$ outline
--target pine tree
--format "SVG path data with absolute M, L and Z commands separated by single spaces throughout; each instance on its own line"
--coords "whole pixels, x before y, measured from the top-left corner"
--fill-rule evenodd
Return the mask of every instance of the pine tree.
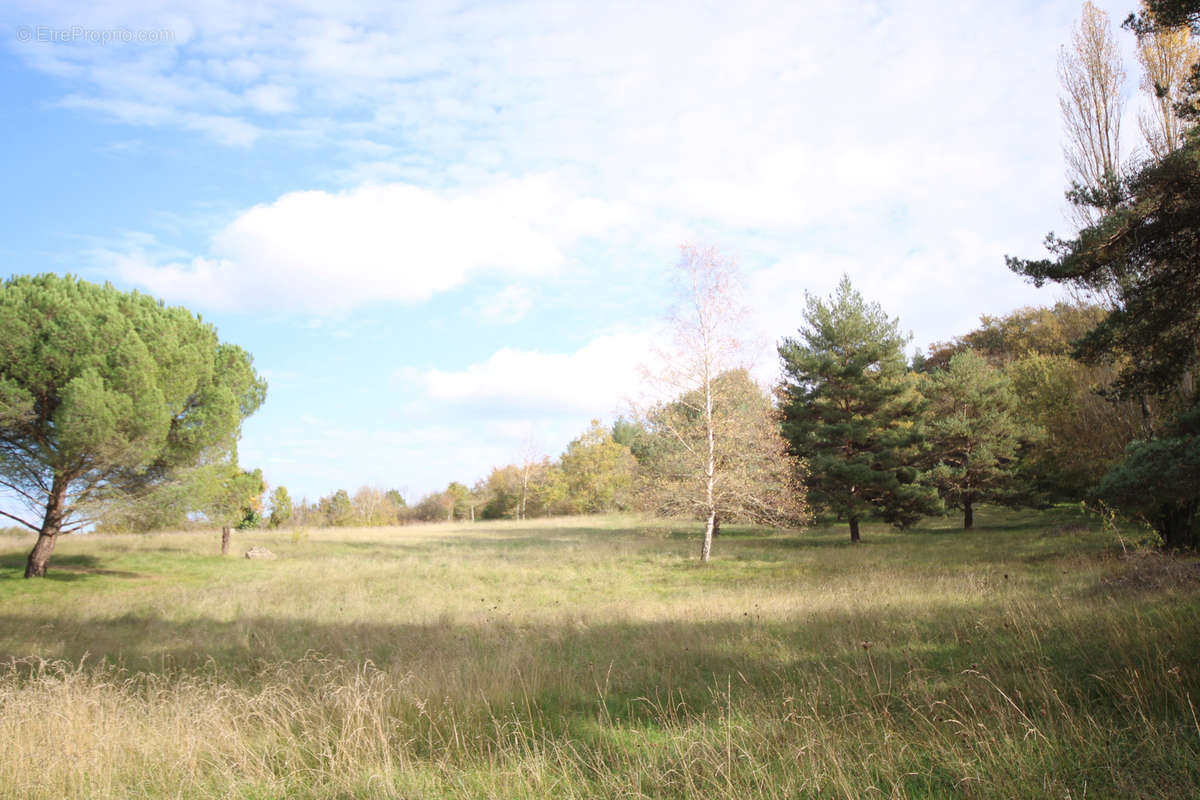
M 783 430 L 794 454 L 807 462 L 809 501 L 830 511 L 849 523 L 852 542 L 860 541 L 859 522 L 874 513 L 898 525 L 910 524 L 937 507 L 935 491 L 920 482 L 916 465 L 921 438 L 920 411 L 922 400 L 913 375 L 908 374 L 904 350 L 908 338 L 900 334 L 897 320 L 887 317 L 877 303 L 868 304 L 845 276 L 828 302 L 809 296 L 799 339 L 786 338 L 779 348 L 785 379 L 780 389 L 784 415 Z
M 1018 454 L 1023 444 L 1035 437 L 1035 430 L 1018 419 L 1017 400 L 1008 377 L 977 353 L 966 351 L 953 356 L 947 369 L 932 373 L 927 393 L 930 403 L 926 432 L 934 466 L 929 475 L 930 482 L 936 486 L 947 505 L 964 510 L 964 529 L 972 528 L 974 505 L 980 502 L 1013 500 L 1020 490 L 1021 478 L 1017 469 Z

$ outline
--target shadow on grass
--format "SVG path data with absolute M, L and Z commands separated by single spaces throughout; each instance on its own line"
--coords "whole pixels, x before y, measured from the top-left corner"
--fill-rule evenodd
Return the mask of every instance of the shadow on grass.
M 133 612 L 114 617 L 90 618 L 85 614 L 0 614 L 0 661 L 36 655 L 78 663 L 85 655 L 130 669 L 169 673 L 201 669 L 247 681 L 280 663 L 305 661 L 315 654 L 352 663 L 370 662 L 397 675 L 412 675 L 435 691 L 444 679 L 459 694 L 488 697 L 490 702 L 520 701 L 526 695 L 541 707 L 594 714 L 598 687 L 633 719 L 647 699 L 672 690 L 685 702 L 703 708 L 731 681 L 743 696 L 774 700 L 813 683 L 834 687 L 830 702 L 877 687 L 882 679 L 899 688 L 917 680 L 952 684 L 970 670 L 988 674 L 1010 693 L 1030 671 L 1052 677 L 1065 694 L 1116 707 L 1127 698 L 1106 678 L 1157 665 L 1200 663 L 1200 639 L 1175 635 L 1196 621 L 1196 611 L 1165 596 L 1149 600 L 1133 592 L 1142 602 L 1128 624 L 1093 625 L 1090 617 L 1052 616 L 1031 635 L 1017 630 L 1001 606 L 989 609 L 948 604 L 923 610 L 918 618 L 900 606 L 887 611 L 825 610 L 788 619 L 760 619 L 753 604 L 741 616 L 717 620 L 589 622 L 576 614 L 528 623 L 501 613 L 464 622 L 451 619 L 419 624 L 248 616 L 231 620 L 200 616 L 176 620 L 157 613 Z M 1175 670 L 1192 695 L 1200 694 L 1200 670 Z M 1172 624 L 1136 627 L 1131 621 L 1152 617 Z M 1115 643 L 1115 630 L 1126 640 Z
M 42 580 L 65 582 L 79 581 L 90 575 L 99 575 L 117 577 L 140 577 L 137 573 L 103 568 L 99 559 L 92 555 L 66 554 L 52 557 L 46 576 Z M 0 580 L 23 578 L 28 555 L 20 552 L 0 554 Z

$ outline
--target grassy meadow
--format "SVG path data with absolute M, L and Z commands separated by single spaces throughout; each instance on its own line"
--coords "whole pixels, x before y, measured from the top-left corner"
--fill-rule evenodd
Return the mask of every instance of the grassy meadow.
M 64 537 L 44 581 L 20 578 L 30 538 L 0 537 L 0 798 L 639 798 L 867 798 L 1200 798 L 1200 563 L 1129 550 L 1129 543 L 1069 510 L 1042 513 L 984 510 L 969 533 L 948 517 L 907 532 L 866 525 L 861 546 L 850 546 L 844 525 L 799 533 L 726 527 L 707 567 L 698 564 L 698 526 L 623 516 L 393 528 L 234 533 L 234 555 L 221 558 L 217 532 Z M 279 559 L 253 562 L 239 556 L 252 544 L 269 547 Z

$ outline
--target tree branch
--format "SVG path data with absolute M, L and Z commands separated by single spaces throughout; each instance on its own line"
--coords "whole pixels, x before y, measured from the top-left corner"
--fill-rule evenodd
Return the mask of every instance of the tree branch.
M 0 509 L 0 515 L 7 517 L 27 527 L 35 532 L 41 533 L 41 529 L 34 525 L 22 519 Z

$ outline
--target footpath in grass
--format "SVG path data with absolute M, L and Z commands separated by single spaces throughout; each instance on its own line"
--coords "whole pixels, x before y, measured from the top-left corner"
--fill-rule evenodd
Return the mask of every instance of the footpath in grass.
M 0 538 L 0 797 L 866 797 L 1200 797 L 1200 568 L 1195 561 L 1130 550 L 1130 536 L 1100 530 L 1073 510 L 1048 512 L 983 511 L 970 533 L 941 518 L 906 533 L 868 525 L 857 547 L 841 525 L 794 533 L 727 527 L 708 566 L 697 563 L 697 526 L 628 517 L 235 534 L 235 556 L 221 558 L 215 533 L 72 537 L 61 541 L 45 581 L 20 578 L 28 540 Z M 275 551 L 275 562 L 237 558 L 253 544 Z

